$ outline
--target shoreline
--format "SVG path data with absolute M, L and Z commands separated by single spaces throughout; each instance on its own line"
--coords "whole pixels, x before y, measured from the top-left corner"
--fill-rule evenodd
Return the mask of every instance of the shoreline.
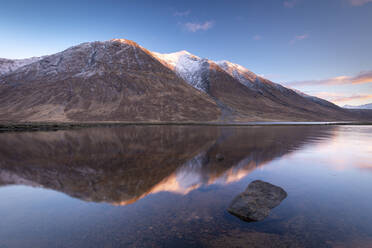
M 291 122 L 287 121 L 283 122 L 278 121 L 274 122 L 265 121 L 261 122 L 232 122 L 228 123 L 220 122 L 30 122 L 4 123 L 0 123 L 0 132 L 11 132 L 34 131 L 52 131 L 74 129 L 88 128 L 97 127 L 109 127 L 130 126 L 135 125 L 152 126 L 167 125 L 190 126 L 304 126 L 327 125 L 372 125 L 372 122 L 362 121 L 349 121 L 327 122 Z

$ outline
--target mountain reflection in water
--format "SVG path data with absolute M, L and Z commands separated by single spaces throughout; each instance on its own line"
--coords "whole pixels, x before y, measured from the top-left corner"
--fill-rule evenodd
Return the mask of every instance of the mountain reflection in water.
M 93 128 L 78 130 L 67 130 L 54 132 L 16 133 L 3 133 L 0 137 L 0 185 L 19 184 L 52 189 L 86 201 L 105 202 L 116 205 L 125 205 L 133 203 L 149 194 L 165 191 L 181 194 L 185 194 L 203 185 L 218 183 L 224 184 L 240 180 L 252 171 L 274 159 L 287 154 L 315 140 L 331 136 L 333 127 L 329 126 L 287 127 L 243 127 L 239 128 L 200 126 L 128 126 L 112 128 Z M 216 154 L 222 154 L 225 159 L 219 162 L 216 158 Z

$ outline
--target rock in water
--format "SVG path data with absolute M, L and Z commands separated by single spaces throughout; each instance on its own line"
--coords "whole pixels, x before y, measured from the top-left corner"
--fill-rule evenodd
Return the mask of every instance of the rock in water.
M 217 154 L 216 157 L 217 161 L 221 161 L 224 160 L 224 156 L 221 154 Z
M 280 204 L 287 196 L 287 194 L 282 188 L 260 180 L 257 180 L 250 183 L 245 191 L 238 195 L 231 203 L 227 211 L 245 221 L 260 221 L 267 217 L 272 209 Z

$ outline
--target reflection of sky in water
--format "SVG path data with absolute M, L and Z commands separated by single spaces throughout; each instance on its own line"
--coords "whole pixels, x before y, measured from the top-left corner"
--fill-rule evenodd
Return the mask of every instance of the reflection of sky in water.
M 314 162 L 326 165 L 331 169 L 338 170 L 365 169 L 372 169 L 372 128 L 369 126 L 344 126 L 339 129 L 332 138 L 311 146 L 309 149 L 305 149 L 300 152 L 295 154 L 299 159 L 310 160 Z
M 0 188 L 0 211 L 3 215 L 0 224 L 0 247 L 80 247 L 84 246 L 97 247 L 107 246 L 168 247 L 224 247 L 254 244 L 258 247 L 267 247 L 267 244 L 274 244 L 278 247 L 286 247 L 289 243 L 295 247 L 372 247 L 372 220 L 371 209 L 372 167 L 371 163 L 372 151 L 372 126 L 342 126 L 338 127 L 317 127 L 311 130 L 298 128 L 291 133 L 285 129 L 267 128 L 259 135 L 260 129 L 241 129 L 237 131 L 233 128 L 224 134 L 225 138 L 217 144 L 210 142 L 200 151 L 192 150 L 193 155 L 154 185 L 127 201 L 115 202 L 116 205 L 88 202 L 51 190 L 22 186 L 6 186 Z M 243 191 L 252 180 L 260 179 L 282 187 L 287 191 L 288 196 L 281 205 L 274 209 L 266 221 L 255 223 L 244 223 L 225 212 L 226 208 L 235 195 Z M 112 202 L 110 195 L 113 189 L 120 191 L 123 185 L 115 183 L 107 194 L 107 202 Z M 226 161 L 219 163 L 214 161 L 215 153 L 223 153 Z M 21 173 L 23 179 L 18 182 L 32 185 L 30 180 L 34 178 Z M 135 186 L 141 185 L 145 179 L 138 176 Z M 84 188 L 76 188 L 81 195 L 85 192 Z M 275 133 L 285 132 L 283 137 Z M 234 166 L 229 166 L 230 160 L 234 162 Z M 58 191 L 64 192 L 65 188 L 61 187 Z
M 291 153 L 284 155 L 282 159 L 293 162 L 301 160 L 301 164 L 305 164 L 317 168 L 317 165 L 326 166 L 328 169 L 341 171 L 355 169 L 371 169 L 372 173 L 372 143 L 371 145 L 372 137 L 371 127 L 367 126 L 357 126 L 351 127 L 343 126 L 340 130 L 336 131 L 332 137 L 319 140 L 303 147 L 301 152 Z M 163 191 L 167 191 L 180 194 L 186 194 L 193 190 L 198 188 L 203 185 L 232 183 L 240 180 L 246 176 L 259 166 L 264 166 L 264 164 L 258 165 L 251 156 L 244 158 L 232 168 L 215 178 L 204 178 L 200 172 L 203 166 L 205 153 L 201 153 L 189 161 L 181 167 L 173 174 L 154 188 L 150 193 L 157 193 Z

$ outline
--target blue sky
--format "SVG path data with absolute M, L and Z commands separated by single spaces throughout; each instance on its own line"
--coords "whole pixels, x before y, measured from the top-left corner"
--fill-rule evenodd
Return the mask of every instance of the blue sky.
M 150 50 L 166 53 L 182 50 L 186 50 L 196 55 L 214 60 L 225 59 L 243 65 L 251 70 L 272 80 L 330 100 L 340 105 L 347 104 L 359 104 L 372 102 L 372 0 L 264 0 L 250 1 L 246 0 L 180 1 L 123 1 L 113 0 L 99 1 L 7 0 L 1 0 L 0 5 L 0 57 L 9 58 L 21 58 L 51 54 L 82 42 L 118 38 L 131 39 Z

